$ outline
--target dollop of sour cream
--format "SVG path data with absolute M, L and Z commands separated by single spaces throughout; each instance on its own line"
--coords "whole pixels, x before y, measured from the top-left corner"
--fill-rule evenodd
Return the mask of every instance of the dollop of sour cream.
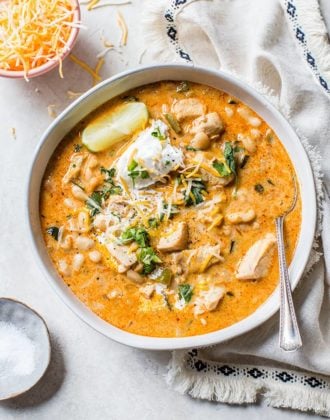
M 140 189 L 145 188 L 153 184 L 179 166 L 183 166 L 183 156 L 182 151 L 177 148 L 172 146 L 168 134 L 168 127 L 162 120 L 154 120 L 149 128 L 142 131 L 131 145 L 125 151 L 118 160 L 115 166 L 118 180 L 121 183 L 123 179 L 130 189 Z M 135 170 L 140 170 L 147 171 L 149 175 L 145 178 L 138 175 L 134 180 L 134 184 L 130 172 L 129 167 L 133 159 L 138 165 Z

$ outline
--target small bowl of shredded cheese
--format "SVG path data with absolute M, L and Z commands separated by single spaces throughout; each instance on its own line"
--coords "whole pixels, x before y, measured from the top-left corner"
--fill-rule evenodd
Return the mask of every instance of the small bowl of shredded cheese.
M 1 0 L 0 5 L 0 76 L 12 78 L 23 78 L 27 80 L 41 75 L 58 66 L 60 76 L 63 77 L 62 62 L 72 49 L 77 37 L 80 26 L 80 9 L 78 0 Z

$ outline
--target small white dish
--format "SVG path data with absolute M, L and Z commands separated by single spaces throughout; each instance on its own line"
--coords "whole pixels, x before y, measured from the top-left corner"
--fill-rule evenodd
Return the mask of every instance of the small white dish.
M 136 335 L 120 329 L 101 319 L 81 302 L 73 293 L 58 274 L 47 252 L 41 229 L 39 213 L 39 196 L 42 179 L 48 163 L 54 151 L 65 135 L 79 122 L 98 107 L 112 98 L 139 86 L 165 80 L 184 80 L 204 84 L 224 91 L 242 101 L 262 117 L 276 133 L 288 153 L 295 168 L 300 190 L 302 206 L 302 220 L 301 229 L 293 260 L 289 269 L 292 290 L 296 287 L 305 269 L 313 243 L 316 223 L 316 195 L 312 169 L 307 155 L 299 139 L 290 125 L 279 111 L 261 95 L 245 83 L 226 73 L 195 66 L 179 65 L 156 65 L 127 71 L 102 82 L 81 96 L 58 116 L 42 136 L 30 171 L 27 195 L 27 214 L 32 242 L 32 247 L 47 279 L 56 292 L 72 311 L 93 328 L 106 336 L 124 344 L 139 348 L 155 350 L 168 350 L 208 346 L 223 342 L 247 332 L 260 325 L 272 316 L 279 308 L 279 286 L 272 294 L 256 311 L 246 318 L 226 328 L 202 335 L 185 337 L 162 338 Z
M 10 330 L 22 337 L 23 341 L 29 344 L 33 350 L 33 360 L 27 359 L 31 369 L 27 366 L 21 363 L 19 369 L 14 369 L 12 362 L 9 367 L 11 373 L 8 376 L 8 371 L 4 372 L 0 372 L 0 401 L 9 399 L 17 396 L 31 389 L 42 377 L 46 371 L 50 361 L 51 349 L 48 330 L 44 320 L 33 310 L 26 305 L 10 298 L 0 298 L 0 322 L 5 324 Z M 1 359 L 6 358 L 6 354 L 0 354 Z M 27 351 L 26 347 L 23 351 Z

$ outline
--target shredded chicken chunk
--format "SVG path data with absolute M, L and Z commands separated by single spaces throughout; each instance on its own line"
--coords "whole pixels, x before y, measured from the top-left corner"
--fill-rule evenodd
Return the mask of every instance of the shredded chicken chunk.
M 184 120 L 186 118 L 192 118 L 197 117 L 203 115 L 206 109 L 205 105 L 201 104 L 203 103 L 197 99 L 193 98 L 189 98 L 180 100 L 174 102 L 171 109 L 174 114 L 175 114 L 176 118 L 180 121 Z
M 225 293 L 225 288 L 220 286 L 210 286 L 209 290 L 201 292 L 199 296 L 195 299 L 194 306 L 194 312 L 195 316 L 203 314 L 203 313 L 215 310 L 219 303 L 219 302 L 223 297 Z
M 140 293 L 145 297 L 145 298 L 150 299 L 154 293 L 156 288 L 156 285 L 154 284 L 147 284 L 139 288 Z
M 220 244 L 213 246 L 208 245 L 200 247 L 196 249 L 182 251 L 174 255 L 174 263 L 179 267 L 187 274 L 198 273 L 202 273 L 206 271 L 209 267 L 224 260 L 220 253 Z
M 133 265 L 137 262 L 137 258 L 135 254 L 135 253 L 130 252 L 129 247 L 115 244 L 116 243 L 111 242 L 105 245 L 111 255 L 115 258 L 119 265 L 118 266 L 118 272 L 122 272 L 121 273 L 125 272 Z
M 261 278 L 267 275 L 271 262 L 274 250 L 274 246 L 276 242 L 276 238 L 274 234 L 269 233 L 263 238 L 254 243 L 243 257 L 238 264 L 236 275 L 236 278 L 242 280 L 252 280 Z
M 72 180 L 78 176 L 81 170 L 85 157 L 83 154 L 73 154 L 70 159 L 70 164 L 68 169 L 62 180 L 63 184 L 67 184 Z
M 162 237 L 159 241 L 157 246 L 158 250 L 165 252 L 169 252 L 178 251 L 182 250 L 186 248 L 188 243 L 188 226 L 186 222 L 179 222 L 175 230 L 168 236 Z
M 217 112 L 212 112 L 195 119 L 192 124 L 190 131 L 191 133 L 195 134 L 199 132 L 203 132 L 209 136 L 219 135 L 224 131 L 224 127 L 222 122 Z

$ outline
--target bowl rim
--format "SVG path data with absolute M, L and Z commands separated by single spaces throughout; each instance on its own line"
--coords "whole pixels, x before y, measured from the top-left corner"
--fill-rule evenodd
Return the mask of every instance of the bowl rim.
M 35 216 L 30 209 L 33 204 L 31 197 L 33 190 L 33 176 L 37 169 L 38 159 L 44 145 L 56 127 L 65 121 L 75 109 L 81 106 L 100 91 L 128 77 L 138 76 L 143 73 L 164 71 L 171 72 L 191 72 L 198 76 L 205 76 L 204 84 L 209 85 L 207 77 L 223 81 L 254 100 L 262 107 L 270 113 L 291 139 L 297 141 L 295 146 L 299 156 L 300 170 L 293 162 L 296 157 L 290 154 L 280 136 L 281 143 L 286 150 L 294 166 L 300 186 L 300 176 L 303 176 L 305 191 L 300 187 L 302 199 L 302 214 L 307 211 L 308 221 L 302 220 L 301 229 L 294 257 L 288 271 L 292 276 L 292 290 L 296 287 L 306 267 L 313 244 L 317 218 L 316 193 L 313 173 L 309 159 L 305 150 L 297 135 L 289 123 L 280 112 L 263 96 L 251 87 L 234 76 L 223 71 L 213 70 L 198 66 L 193 66 L 182 64 L 166 64 L 140 67 L 122 72 L 100 83 L 86 92 L 67 107 L 52 123 L 43 134 L 35 151 L 29 174 L 26 195 L 27 204 L 26 209 L 26 215 L 33 252 L 47 280 L 61 299 L 76 315 L 93 328 L 104 335 L 120 343 L 134 347 L 151 350 L 171 350 L 203 347 L 220 343 L 239 336 L 261 325 L 277 312 L 279 308 L 279 285 L 266 301 L 247 317 L 228 327 L 205 334 L 185 337 L 172 337 L 168 338 L 137 335 L 118 328 L 100 318 L 85 306 L 71 291 L 57 273 L 54 267 L 44 260 L 37 238 L 33 230 L 33 220 Z M 301 253 L 298 265 L 297 256 L 298 249 Z M 158 80 L 171 80 L 171 77 L 163 77 Z M 303 198 L 308 201 L 308 206 L 304 206 Z M 44 173 L 38 175 L 40 183 Z M 99 105 L 91 109 L 89 113 L 98 108 Z M 149 80 L 146 84 L 153 83 Z
M 59 66 L 59 59 L 52 59 L 38 67 L 34 68 L 27 73 L 27 78 L 30 79 L 42 75 Z M 60 58 L 62 62 L 71 52 L 78 36 L 80 28 L 78 27 L 72 27 L 68 40 L 65 46 L 65 49 Z M 25 77 L 25 72 L 21 70 L 17 71 L 13 70 L 8 70 L 0 69 L 0 77 L 10 78 L 15 79 L 21 79 Z M 81 18 L 81 12 L 80 5 L 78 0 L 71 0 L 75 6 L 73 13 L 73 22 L 79 22 Z
M 51 358 L 51 343 L 49 330 L 44 318 L 34 309 L 27 304 L 15 298 L 10 297 L 6 297 L 0 296 L 0 300 L 6 300 L 23 306 L 33 313 L 35 316 L 41 320 L 41 322 L 45 329 L 47 341 L 47 357 L 45 365 L 36 379 L 33 383 L 23 390 L 0 398 L 0 401 L 5 401 L 19 396 L 24 394 L 33 388 L 42 379 L 46 372 L 49 366 Z

